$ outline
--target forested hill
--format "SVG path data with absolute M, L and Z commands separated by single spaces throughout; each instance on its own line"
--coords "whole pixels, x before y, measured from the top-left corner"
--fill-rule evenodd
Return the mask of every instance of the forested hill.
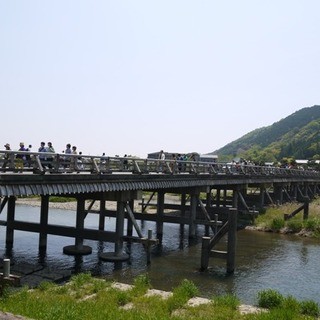
M 230 143 L 220 149 L 213 152 L 210 154 L 217 154 L 221 160 L 230 160 L 236 157 L 240 157 L 257 162 L 267 162 L 279 161 L 284 158 L 303 159 L 320 159 L 320 105 L 316 105 L 312 107 L 302 109 L 279 121 L 269 126 L 257 129 Z

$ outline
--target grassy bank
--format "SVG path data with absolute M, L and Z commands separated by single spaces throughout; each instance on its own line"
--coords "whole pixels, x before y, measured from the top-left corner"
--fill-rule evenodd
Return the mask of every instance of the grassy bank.
M 320 237 L 320 198 L 315 198 L 309 205 L 309 216 L 307 220 L 303 220 L 303 212 L 300 212 L 295 216 L 289 220 L 285 221 L 284 214 L 289 214 L 301 206 L 301 203 L 287 203 L 280 206 L 268 207 L 263 213 L 258 216 L 255 220 L 254 226 L 261 229 L 261 230 L 268 231 L 287 233 L 292 233 L 299 234 L 303 236 Z
M 31 290 L 24 288 L 16 293 L 5 289 L 0 300 L 0 310 L 34 319 L 87 320 L 112 319 L 194 319 L 217 319 L 221 320 L 238 319 L 313 319 L 319 315 L 319 308 L 317 304 L 311 301 L 305 301 L 299 302 L 292 297 L 284 297 L 274 290 L 268 290 L 260 292 L 257 298 L 258 304 L 265 309 L 252 309 L 251 313 L 243 314 L 241 310 L 240 302 L 234 295 L 216 296 L 198 304 L 190 305 L 190 299 L 198 295 L 198 290 L 192 282 L 185 280 L 168 295 L 151 294 L 151 286 L 147 276 L 140 276 L 135 279 L 132 286 L 128 286 L 123 290 L 104 280 L 91 277 L 89 274 L 80 274 L 73 277 L 70 282 L 62 286 L 51 283 L 44 282 L 36 289 Z

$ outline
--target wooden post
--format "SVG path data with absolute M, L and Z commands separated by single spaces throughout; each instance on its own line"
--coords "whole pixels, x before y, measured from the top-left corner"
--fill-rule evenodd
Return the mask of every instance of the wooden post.
M 283 202 L 283 188 L 282 184 L 276 183 L 274 185 L 274 190 L 275 198 L 278 204 L 281 205 Z
M 195 222 L 194 222 L 196 218 L 197 200 L 197 194 L 193 192 L 191 195 L 190 213 L 189 220 L 189 238 L 195 238 L 196 232 L 196 227 Z
M 238 208 L 238 204 L 239 192 L 238 188 L 234 189 L 233 190 L 233 201 L 232 205 L 234 208 Z
M 146 243 L 147 247 L 146 249 L 147 253 L 147 264 L 149 265 L 151 262 L 151 242 L 149 241 L 147 241 L 147 245 Z M 150 228 L 148 231 L 148 240 L 149 240 L 153 239 L 152 238 L 152 231 Z
M 41 198 L 40 224 L 39 241 L 39 249 L 42 253 L 46 252 L 47 246 L 47 235 L 48 235 L 47 231 L 48 221 L 49 201 L 49 196 L 47 195 L 42 195 Z
M 127 221 L 127 236 L 132 236 L 133 234 L 133 225 L 132 220 L 128 218 Z M 134 212 L 134 200 L 130 200 L 129 203 L 129 207 L 130 207 L 132 212 Z
M 186 193 L 182 193 L 181 196 L 181 217 L 185 217 L 186 213 Z M 180 224 L 180 225 L 183 229 L 184 225 L 184 224 Z
M 262 209 L 264 207 L 265 203 L 265 191 L 266 189 L 264 185 L 260 187 L 259 203 L 259 208 Z
M 123 242 L 124 230 L 125 210 L 126 200 L 124 200 L 121 193 L 119 195 L 119 199 L 117 202 L 116 226 L 115 234 L 116 236 L 115 243 L 114 252 L 112 252 L 100 253 L 99 258 L 104 261 L 112 262 L 119 263 L 117 262 L 122 262 L 127 260 L 131 257 L 127 253 L 123 252 Z M 119 266 L 122 264 L 118 265 Z
M 211 190 L 209 189 L 206 194 L 206 208 L 208 212 L 211 205 Z M 209 236 L 210 228 L 208 225 L 205 225 L 205 236 L 207 237 Z
M 309 209 L 309 199 L 310 198 L 306 197 L 304 199 L 304 207 L 303 216 L 303 220 L 307 220 L 308 219 Z
M 77 234 L 75 238 L 75 245 L 66 246 L 62 249 L 65 254 L 72 255 L 87 255 L 92 253 L 92 248 L 89 246 L 83 245 L 83 237 L 84 221 L 86 216 L 85 211 L 85 199 L 82 197 L 78 197 L 77 200 L 76 224 L 76 230 Z
M 105 214 L 104 216 L 106 201 L 104 200 L 100 200 L 100 204 L 99 221 L 99 230 L 104 231 L 105 227 Z
M 221 194 L 221 190 L 222 189 L 218 188 L 216 190 L 216 207 L 220 207 L 221 204 L 220 199 Z
M 164 204 L 164 198 L 165 194 L 163 191 L 159 191 L 157 197 L 157 218 L 156 223 L 157 237 L 161 239 L 162 239 L 163 233 L 163 222 Z
M 117 239 L 115 243 L 115 255 L 117 256 L 121 256 L 123 251 L 123 245 L 124 225 L 124 215 L 125 217 L 124 210 L 124 202 L 122 201 L 117 201 L 117 209 L 116 228 L 116 233 Z
M 210 250 L 209 245 L 210 247 L 210 237 L 202 237 L 202 241 L 201 256 L 201 271 L 207 270 L 209 264 Z
M 76 225 L 76 229 L 77 229 L 79 234 L 81 235 L 81 231 L 84 229 L 85 211 L 85 200 L 82 198 L 78 199 L 77 200 L 77 212 Z M 77 236 L 75 239 L 75 245 L 78 250 L 82 250 L 83 244 L 83 237 L 81 236 Z
M 10 196 L 8 201 L 7 214 L 7 219 L 6 238 L 6 248 L 10 250 L 13 248 L 14 236 L 14 228 L 13 226 L 15 218 L 15 205 L 16 199 L 14 196 Z
M 230 208 L 229 210 L 228 217 L 228 221 L 229 227 L 228 234 L 227 255 L 227 273 L 233 273 L 235 268 L 235 262 L 236 242 L 237 222 L 237 214 L 238 212 L 236 208 Z

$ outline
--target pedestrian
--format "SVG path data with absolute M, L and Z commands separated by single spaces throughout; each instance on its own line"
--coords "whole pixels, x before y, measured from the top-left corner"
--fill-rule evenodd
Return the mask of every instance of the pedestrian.
M 78 161 L 77 157 L 73 157 L 71 161 L 71 166 L 70 166 L 72 170 L 74 170 L 78 171 L 78 167 L 77 162 Z M 74 155 L 75 155 L 79 154 L 77 152 L 77 148 L 76 146 L 72 146 L 72 152 L 70 152 Z
M 123 164 L 123 168 L 124 170 L 128 170 L 128 165 L 127 154 L 124 155 Z
M 72 152 L 71 148 L 71 144 L 69 143 L 66 145 L 65 154 L 71 154 Z
M 18 153 L 16 156 L 16 169 L 18 169 L 21 173 L 23 169 L 24 167 L 25 162 L 26 164 L 26 154 L 24 153 Z M 23 151 L 27 151 L 27 149 L 25 147 L 24 142 L 20 142 L 18 151 L 20 152 Z
M 66 146 L 66 148 L 64 152 L 67 155 L 64 158 L 64 167 L 67 168 L 69 167 L 70 159 L 69 155 L 72 153 L 71 146 L 71 145 L 69 142 Z
M 52 144 L 52 142 L 48 142 L 47 145 L 46 152 L 49 153 L 55 153 L 55 150 Z M 53 167 L 52 164 L 54 158 L 52 157 L 54 156 L 49 156 L 49 157 L 47 156 L 48 167 L 51 169 Z
M 39 149 L 38 147 L 38 152 L 41 153 L 45 153 L 47 151 L 45 146 L 45 142 L 41 142 Z M 46 156 L 42 155 L 39 155 L 39 159 L 41 163 L 42 166 L 45 167 L 46 160 Z
M 161 171 L 163 170 L 163 166 L 165 162 L 165 154 L 163 150 L 162 149 L 159 153 L 158 160 L 159 158 L 159 163 L 158 161 L 159 166 L 158 170 Z
M 10 161 L 10 153 L 5 153 L 4 160 L 2 167 L 2 168 L 6 168 L 8 164 Z M 7 142 L 4 146 L 6 151 L 10 151 L 11 150 L 9 142 L 8 144 Z
M 172 159 L 171 159 L 172 161 L 170 163 L 171 172 L 173 173 L 175 171 L 176 167 L 176 161 L 177 159 L 176 154 L 172 154 Z

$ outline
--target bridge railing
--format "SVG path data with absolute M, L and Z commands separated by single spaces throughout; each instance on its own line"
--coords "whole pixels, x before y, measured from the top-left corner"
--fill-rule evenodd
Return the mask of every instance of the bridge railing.
M 97 156 L 78 154 L 76 155 L 72 154 L 40 152 L 14 151 L 0 150 L 0 173 L 37 173 L 41 174 L 48 173 L 76 173 L 101 174 L 122 173 L 157 174 L 155 173 L 170 174 L 201 174 L 224 175 L 282 175 L 320 176 L 320 173 L 312 170 L 307 170 L 266 166 L 261 166 L 226 163 L 215 163 L 196 161 L 163 160 L 155 159 L 145 159 L 130 157 L 119 157 Z

